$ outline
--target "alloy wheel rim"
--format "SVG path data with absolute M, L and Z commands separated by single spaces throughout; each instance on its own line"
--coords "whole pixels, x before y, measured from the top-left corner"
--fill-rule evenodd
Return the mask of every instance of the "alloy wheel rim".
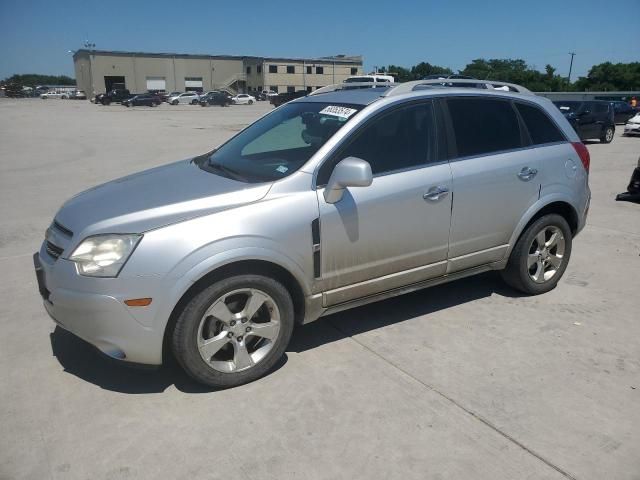
M 609 128 L 606 133 L 606 139 L 607 141 L 611 141 L 613 138 L 613 130 Z
M 561 230 L 555 226 L 546 226 L 536 234 L 530 246 L 527 258 L 527 268 L 530 278 L 537 283 L 544 283 L 549 281 L 556 276 L 564 261 L 564 257 L 566 248 L 566 243 Z
M 197 333 L 197 346 L 202 359 L 214 370 L 225 373 L 234 373 L 251 368 L 262 361 L 274 346 L 280 332 L 280 312 L 273 298 L 263 291 L 252 288 L 243 288 L 226 293 L 214 301 L 201 318 Z

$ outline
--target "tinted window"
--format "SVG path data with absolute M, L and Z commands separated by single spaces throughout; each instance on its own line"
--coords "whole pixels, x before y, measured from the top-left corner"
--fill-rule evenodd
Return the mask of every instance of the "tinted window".
M 287 65 L 286 70 L 288 74 L 292 74 L 295 73 L 295 69 L 294 66 L 288 66 Z
M 316 67 L 316 74 L 323 74 L 324 72 L 324 68 L 322 67 Z
M 436 135 L 433 110 L 431 102 L 399 108 L 378 116 L 355 133 L 353 139 L 348 141 L 345 147 L 341 148 L 335 156 L 321 167 L 317 181 L 318 185 L 325 185 L 328 181 L 334 166 L 341 160 L 350 156 L 358 157 L 370 163 L 373 175 L 423 165 L 436 160 Z
M 565 139 L 562 134 L 545 113 L 538 108 L 528 105 L 516 103 L 517 108 L 527 128 L 533 144 L 541 144 L 564 141 Z
M 556 101 L 558 102 L 553 102 L 558 108 L 561 112 L 566 113 L 574 113 L 578 111 L 582 108 L 582 102 L 572 101 Z
M 604 113 L 608 112 L 609 108 L 609 105 L 605 103 L 595 103 L 593 109 L 594 113 Z
M 502 100 L 473 98 L 450 98 L 447 102 L 456 139 L 458 156 L 462 157 L 466 156 L 484 154 L 518 148 L 522 146 L 519 126 L 516 114 L 510 103 Z
M 277 65 L 269 65 L 269 73 L 277 73 Z

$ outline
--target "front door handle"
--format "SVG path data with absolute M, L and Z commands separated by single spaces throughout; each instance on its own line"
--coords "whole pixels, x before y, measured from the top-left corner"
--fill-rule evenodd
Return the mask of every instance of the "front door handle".
M 429 189 L 423 196 L 424 200 L 436 201 L 448 194 L 449 190 L 446 186 L 434 186 Z
M 523 167 L 521 171 L 518 173 L 518 177 L 522 180 L 524 181 L 528 181 L 534 178 L 538 172 L 536 168 Z

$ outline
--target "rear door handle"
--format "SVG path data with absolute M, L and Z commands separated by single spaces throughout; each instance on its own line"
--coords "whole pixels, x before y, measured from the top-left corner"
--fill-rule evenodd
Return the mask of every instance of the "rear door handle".
M 522 180 L 524 181 L 528 181 L 534 178 L 538 172 L 536 168 L 523 167 L 521 171 L 518 173 L 518 177 Z
M 445 196 L 449 193 L 449 189 L 444 186 L 433 186 L 423 195 L 423 199 L 432 201 L 436 201 Z

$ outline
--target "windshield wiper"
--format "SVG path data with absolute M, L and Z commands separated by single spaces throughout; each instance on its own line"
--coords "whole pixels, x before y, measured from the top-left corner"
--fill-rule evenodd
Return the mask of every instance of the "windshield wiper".
M 205 164 L 208 169 L 215 170 L 222 173 L 229 178 L 245 182 L 247 181 L 245 177 L 240 173 L 236 170 L 218 163 L 210 161 Z

